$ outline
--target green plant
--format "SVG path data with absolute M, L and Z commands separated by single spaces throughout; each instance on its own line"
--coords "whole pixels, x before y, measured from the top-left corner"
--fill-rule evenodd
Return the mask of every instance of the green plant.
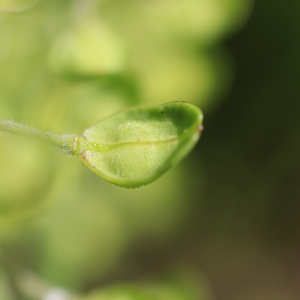
M 196 106 L 182 102 L 174 102 L 161 105 L 151 106 L 139 106 L 127 109 L 114 115 L 98 124 L 84 131 L 83 135 L 59 135 L 48 132 L 42 132 L 34 128 L 18 124 L 12 121 L 0 121 L 0 130 L 9 133 L 22 136 L 38 138 L 52 144 L 68 155 L 76 155 L 93 171 L 108 181 L 120 186 L 132 188 L 151 183 L 176 164 L 193 148 L 200 137 L 203 117 L 202 113 Z
M 70 294 L 77 299 L 107 299 L 204 300 L 210 299 L 209 293 L 194 292 L 194 283 L 202 288 L 202 280 L 195 276 L 167 281 L 160 276 L 165 266 L 172 267 L 172 237 L 179 241 L 177 234 L 183 230 L 184 221 L 190 217 L 193 209 L 199 218 L 199 211 L 193 208 L 193 201 L 202 202 L 206 174 L 196 150 L 185 163 L 173 168 L 196 144 L 202 132 L 202 112 L 188 101 L 202 108 L 207 116 L 218 107 L 220 98 L 228 88 L 232 78 L 231 56 L 218 44 L 222 39 L 242 25 L 248 15 L 251 0 L 156 0 L 152 1 L 124 0 L 0 0 L 0 102 L 1 130 L 17 135 L 35 137 L 37 141 L 0 133 L 0 246 L 3 250 L 3 258 L 0 264 L 0 299 L 15 300 L 66 299 Z M 153 259 L 135 257 L 132 265 L 130 256 L 140 252 L 140 247 L 151 249 L 155 254 L 162 246 L 165 250 L 164 264 L 157 260 L 151 268 Z M 46 141 L 71 158 L 67 159 L 38 140 Z M 159 180 L 139 189 L 132 189 L 153 182 L 170 168 L 169 172 Z M 10 119 L 30 124 L 42 131 L 16 123 Z M 82 164 L 113 184 L 109 184 L 85 168 Z M 81 135 L 63 135 L 69 132 L 84 133 Z M 122 112 L 106 118 L 117 110 Z M 74 162 L 78 157 L 83 164 Z M 129 188 L 121 189 L 115 185 Z

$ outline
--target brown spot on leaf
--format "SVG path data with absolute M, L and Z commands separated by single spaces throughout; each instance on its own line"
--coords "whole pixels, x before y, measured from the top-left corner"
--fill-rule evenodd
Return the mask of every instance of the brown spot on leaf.
M 198 129 L 201 133 L 204 129 L 204 126 L 201 124 L 202 125 L 198 125 Z

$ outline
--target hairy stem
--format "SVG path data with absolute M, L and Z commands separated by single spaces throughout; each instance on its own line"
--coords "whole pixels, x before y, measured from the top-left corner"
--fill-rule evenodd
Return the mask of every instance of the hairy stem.
M 50 132 L 42 132 L 35 128 L 20 124 L 10 120 L 0 120 L 0 131 L 7 133 L 24 137 L 28 137 L 43 140 L 53 145 L 61 150 L 65 153 L 69 155 L 74 154 L 74 140 L 77 135 L 62 135 L 54 134 Z

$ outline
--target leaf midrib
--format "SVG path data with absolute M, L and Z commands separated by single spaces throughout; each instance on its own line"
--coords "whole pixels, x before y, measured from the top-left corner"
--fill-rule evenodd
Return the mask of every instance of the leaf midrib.
M 166 143 L 179 142 L 187 138 L 188 136 L 193 135 L 193 132 L 196 133 L 198 129 L 193 128 L 192 129 L 188 131 L 180 136 L 173 138 L 163 140 L 151 141 L 133 141 L 117 143 L 95 143 L 88 141 L 85 137 L 81 136 L 79 136 L 76 144 L 76 149 L 74 150 L 78 153 L 80 153 L 86 150 L 94 151 L 99 152 L 105 152 L 110 151 L 123 146 L 133 145 L 152 145 Z

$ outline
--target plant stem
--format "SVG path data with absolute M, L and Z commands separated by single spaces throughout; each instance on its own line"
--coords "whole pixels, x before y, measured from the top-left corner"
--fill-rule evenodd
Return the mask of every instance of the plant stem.
M 0 120 L 0 131 L 19 136 L 26 137 L 35 138 L 46 141 L 46 142 L 51 144 L 58 148 L 68 155 L 73 155 L 75 151 L 74 139 L 78 135 L 62 135 L 54 134 L 50 132 L 43 132 L 33 127 L 30 127 L 26 125 L 19 124 L 11 120 Z

